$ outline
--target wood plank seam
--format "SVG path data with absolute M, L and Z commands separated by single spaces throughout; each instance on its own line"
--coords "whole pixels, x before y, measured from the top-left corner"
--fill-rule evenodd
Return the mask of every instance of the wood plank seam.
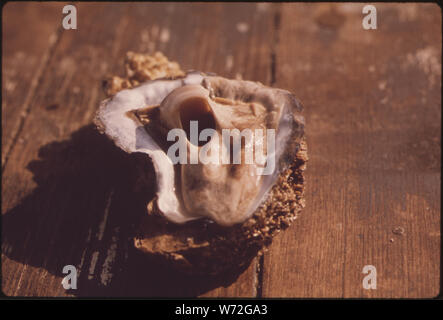
M 262 256 L 259 256 L 256 262 L 256 282 L 255 293 L 257 298 L 262 298 L 263 296 L 263 277 L 264 259 L 264 255 L 260 255 Z
M 274 37 L 272 42 L 271 53 L 271 68 L 270 73 L 271 71 L 271 77 L 270 84 L 271 86 L 275 85 L 276 81 L 276 72 L 277 66 L 276 55 L 276 51 L 279 44 L 279 33 L 281 16 L 281 12 L 280 4 L 275 10 L 273 19 Z
M 345 290 L 346 288 L 346 264 L 347 244 L 347 228 L 348 224 L 347 220 L 347 213 L 345 213 L 344 216 L 343 227 L 344 225 L 343 234 L 344 238 L 343 245 L 343 259 L 342 266 L 343 264 L 342 279 L 342 298 L 345 298 L 346 296 Z
M 281 17 L 281 5 L 277 5 L 275 10 L 273 14 L 273 30 L 274 28 L 273 38 L 271 43 L 270 58 L 270 75 L 271 73 L 270 82 L 270 86 L 274 86 L 276 82 L 276 74 L 277 66 L 276 51 L 279 44 L 279 33 Z M 256 279 L 255 293 L 257 298 L 263 298 L 263 288 L 264 266 L 264 253 L 256 259 L 255 275 Z
M 49 63 L 62 36 L 64 29 L 60 26 L 55 32 L 48 48 L 42 58 L 42 60 L 34 78 L 31 83 L 31 87 L 23 105 L 23 110 L 21 114 L 20 119 L 15 131 L 12 135 L 13 137 L 12 141 L 9 146 L 4 147 L 4 157 L 2 160 L 2 175 L 5 169 L 9 158 L 15 146 L 24 127 L 27 116 L 31 111 L 31 102 L 37 92 L 39 85 L 42 81 L 43 76 L 49 65 Z

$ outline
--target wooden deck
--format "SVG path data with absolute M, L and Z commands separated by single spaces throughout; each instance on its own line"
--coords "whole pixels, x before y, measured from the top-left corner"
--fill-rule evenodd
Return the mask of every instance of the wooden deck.
M 114 296 L 179 297 L 183 296 L 236 297 L 435 297 L 440 291 L 441 77 L 441 9 L 433 4 L 377 4 L 378 30 L 363 30 L 362 4 L 170 3 L 78 3 L 78 30 L 64 30 L 61 25 L 63 3 L 8 3 L 3 9 L 2 159 L 2 291 L 9 296 Z M 292 226 L 277 237 L 264 257 L 255 259 L 243 273 L 226 278 L 184 277 L 155 265 L 132 248 L 131 237 L 141 212 L 131 190 L 132 172 L 131 159 L 98 134 L 90 122 L 102 98 L 101 81 L 108 74 L 123 74 L 123 57 L 128 50 L 143 52 L 161 51 L 187 69 L 209 71 L 228 77 L 240 77 L 293 91 L 304 104 L 310 161 L 306 174 L 306 209 Z M 75 265 L 79 271 L 78 289 L 65 291 L 61 284 L 64 265 Z M 377 270 L 377 290 L 367 290 L 362 287 L 364 265 L 374 265 Z

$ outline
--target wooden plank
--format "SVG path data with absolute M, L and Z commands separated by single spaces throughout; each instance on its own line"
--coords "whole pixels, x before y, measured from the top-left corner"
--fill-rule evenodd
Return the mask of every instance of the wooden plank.
M 440 251 L 440 222 L 441 76 L 441 9 L 433 4 L 376 4 L 378 15 L 378 30 L 362 30 L 362 4 L 284 4 L 281 12 L 280 39 L 276 53 L 277 86 L 295 91 L 305 105 L 308 145 L 310 159 L 306 176 L 306 208 L 298 221 L 274 241 L 270 251 L 264 258 L 263 297 L 434 297 L 439 293 Z M 363 277 L 362 270 L 365 265 L 374 265 L 377 269 L 377 290 L 365 290 L 362 285 Z
M 108 40 L 114 38 L 116 30 L 110 30 L 103 25 L 94 24 L 94 18 L 104 10 L 93 6 L 88 8 L 78 5 L 78 30 L 65 31 L 50 60 L 30 104 L 30 111 L 26 118 L 21 135 L 22 142 L 14 148 L 3 175 L 3 197 L 2 208 L 3 244 L 9 251 L 1 250 L 15 263 L 2 263 L 3 290 L 6 295 L 18 295 L 57 296 L 66 294 L 61 285 L 63 265 L 76 264 L 89 249 L 86 244 L 95 245 L 92 239 L 88 239 L 89 232 L 95 232 L 91 237 L 96 237 L 97 229 L 102 220 L 110 190 L 102 186 L 112 178 L 106 179 L 106 166 L 98 169 L 90 168 L 106 154 L 106 147 L 100 147 L 101 139 L 97 138 L 92 127 L 83 127 L 89 122 L 100 97 L 100 75 L 106 67 L 101 60 L 113 48 L 110 41 L 94 47 L 101 35 Z M 105 22 L 109 24 L 122 14 L 116 8 L 107 11 Z M 85 184 L 97 190 L 88 194 L 82 193 Z M 100 144 L 97 148 L 90 145 L 94 140 Z M 87 41 L 81 41 L 89 34 Z M 69 139 L 71 133 L 75 134 Z
M 60 32 L 63 3 L 54 4 L 25 2 L 20 3 L 10 2 L 3 7 L 2 50 L 2 136 L 2 168 L 11 148 L 15 142 L 20 131 L 22 122 L 28 111 L 30 100 L 35 93 L 38 82 L 50 56 L 60 36 Z M 39 32 L 34 32 L 36 25 Z M 32 37 L 27 36 L 32 33 Z
M 271 23 L 270 14 L 254 11 L 254 4 L 167 4 L 151 3 L 113 4 L 79 3 L 78 8 L 78 29 L 65 31 L 51 57 L 33 98 L 20 137 L 23 141 L 13 149 L 3 175 L 3 260 L 2 269 L 4 294 L 18 296 L 62 296 L 66 295 L 89 296 L 254 296 L 256 285 L 255 262 L 242 275 L 235 275 L 230 279 L 187 278 L 154 264 L 132 248 L 131 238 L 136 224 L 144 210 L 142 204 L 132 186 L 136 173 L 132 170 L 134 161 L 140 161 L 121 152 L 95 130 L 90 123 L 97 105 L 103 97 L 100 86 L 104 74 L 115 74 L 122 69 L 122 58 L 127 50 L 152 52 L 160 49 L 169 57 L 180 62 L 184 67 L 211 71 L 230 76 L 236 71 L 249 78 L 265 82 L 269 79 L 270 61 L 267 26 Z M 65 292 L 61 285 L 63 265 L 73 264 L 80 270 L 78 289 Z M 243 23 L 242 28 L 238 31 L 237 23 Z M 232 16 L 239 21 L 230 22 Z

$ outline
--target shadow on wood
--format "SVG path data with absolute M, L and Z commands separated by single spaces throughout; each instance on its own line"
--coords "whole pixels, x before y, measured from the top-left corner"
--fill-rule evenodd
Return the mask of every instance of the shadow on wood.
M 196 296 L 220 286 L 227 286 L 236 280 L 243 270 L 227 275 L 215 277 L 207 276 L 185 276 L 166 266 L 160 264 L 134 248 L 132 239 L 139 221 L 146 212 L 146 204 L 155 194 L 155 174 L 151 173 L 144 184 L 136 186 L 133 182 L 137 180 L 137 166 L 142 162 L 148 172 L 153 172 L 151 163 L 141 154 L 128 155 L 117 148 L 104 136 L 99 134 L 91 124 L 73 133 L 69 140 L 51 143 L 42 147 L 39 151 L 40 159 L 30 162 L 27 167 L 33 174 L 33 178 L 37 185 L 36 189 L 18 205 L 4 214 L 2 221 L 3 253 L 11 259 L 43 269 L 61 278 L 65 276 L 62 272 L 64 265 L 75 265 L 78 271 L 77 289 L 67 292 L 76 296 L 164 297 L 181 297 Z M 45 287 L 38 278 L 30 285 Z M 56 294 L 42 290 L 42 295 L 49 296 Z

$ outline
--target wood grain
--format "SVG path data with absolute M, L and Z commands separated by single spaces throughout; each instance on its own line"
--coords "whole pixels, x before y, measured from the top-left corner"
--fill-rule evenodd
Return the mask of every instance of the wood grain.
M 9 2 L 3 7 L 2 32 L 3 45 L 2 50 L 2 63 L 8 68 L 3 68 L 2 77 L 2 164 L 3 168 L 12 146 L 17 139 L 28 111 L 30 100 L 35 91 L 44 69 L 55 45 L 59 37 L 61 11 L 64 3 L 50 4 L 24 3 Z M 29 37 L 30 28 L 37 28 L 39 32 L 32 32 L 33 36 Z
M 90 4 L 82 3 L 78 6 L 78 30 L 63 31 L 52 53 L 30 104 L 20 137 L 22 143 L 14 145 L 3 175 L 4 200 L 2 204 L 3 220 L 3 290 L 6 295 L 27 296 L 60 296 L 67 295 L 90 296 L 104 295 L 109 296 L 256 296 L 256 261 L 243 273 L 226 278 L 185 278 L 148 260 L 132 248 L 131 240 L 135 226 L 144 210 L 142 201 L 133 195 L 131 183 L 135 178 L 132 170 L 134 159 L 122 153 L 92 127 L 91 121 L 99 101 L 103 99 L 100 80 L 107 74 L 123 74 L 123 55 L 128 51 L 153 52 L 160 49 L 169 57 L 180 62 L 185 69 L 192 68 L 225 74 L 227 68 L 264 82 L 269 78 L 271 61 L 267 43 L 270 39 L 271 14 L 251 12 L 251 5 L 239 4 L 221 5 L 173 4 Z M 80 272 L 77 291 L 65 292 L 61 285 L 63 265 L 74 264 Z M 243 33 L 237 32 L 236 22 L 257 26 Z
M 306 207 L 301 218 L 275 241 L 264 260 L 263 296 L 270 297 L 433 297 L 439 293 L 440 247 L 440 191 L 441 75 L 441 14 L 438 6 L 413 4 L 399 5 L 377 4 L 379 26 L 377 30 L 363 30 L 361 26 L 361 4 L 330 4 L 326 5 L 284 4 L 282 9 L 278 46 L 276 50 L 276 85 L 295 91 L 305 105 L 309 154 L 310 159 L 306 176 Z M 374 265 L 377 269 L 377 290 L 365 290 L 362 286 L 363 277 L 362 270 L 365 265 Z M 398 226 L 404 230 L 403 234 L 392 233 Z

